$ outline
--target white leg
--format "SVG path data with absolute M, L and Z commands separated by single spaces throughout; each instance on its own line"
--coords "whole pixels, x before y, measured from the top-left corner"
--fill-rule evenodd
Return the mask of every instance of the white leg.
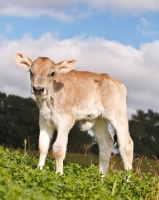
M 46 123 L 44 118 L 42 117 L 44 116 L 40 116 L 39 122 L 40 128 L 39 143 L 39 149 L 40 155 L 38 164 L 38 168 L 39 166 L 41 170 L 45 164 L 46 157 L 48 152 L 49 147 L 51 138 L 52 138 L 54 130 L 53 126 L 48 126 Z
M 132 169 L 133 155 L 133 142 L 130 136 L 128 128 L 128 120 L 126 114 L 124 115 L 119 117 L 118 120 L 114 120 L 113 119 L 112 124 L 116 131 L 117 137 L 119 148 L 120 153 L 123 163 L 125 170 Z
M 111 153 L 113 148 L 113 141 L 108 130 L 108 121 L 106 119 L 100 118 L 99 120 L 98 118 L 93 128 L 94 133 L 98 143 L 99 147 L 99 168 L 100 172 L 103 174 L 103 178 L 106 174 L 106 170 L 108 169 Z
M 63 118 L 64 119 L 60 120 L 60 124 L 58 125 L 58 129 L 57 138 L 53 146 L 53 152 L 56 162 L 56 173 L 60 173 L 61 176 L 63 173 L 63 161 L 65 157 L 67 145 L 68 138 L 68 134 L 74 123 L 74 119 L 70 116 L 63 116 Z

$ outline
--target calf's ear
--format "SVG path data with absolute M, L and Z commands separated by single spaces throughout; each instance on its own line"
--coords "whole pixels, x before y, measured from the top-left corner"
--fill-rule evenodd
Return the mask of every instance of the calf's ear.
M 32 60 L 25 55 L 21 53 L 17 53 L 13 55 L 15 56 L 14 57 L 18 65 L 24 69 L 30 70 L 31 66 L 33 62 Z
M 66 60 L 65 60 L 57 64 L 56 67 L 57 73 L 66 73 L 70 71 L 74 68 L 76 64 L 76 60 L 70 59 Z

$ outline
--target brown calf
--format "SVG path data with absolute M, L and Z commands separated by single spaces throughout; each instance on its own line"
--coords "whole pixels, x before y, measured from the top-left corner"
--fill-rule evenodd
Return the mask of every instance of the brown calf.
M 76 64 L 75 60 L 71 59 L 60 62 L 56 64 L 50 59 L 45 57 L 40 57 L 33 61 L 22 53 L 15 53 L 15 60 L 21 67 L 30 71 L 31 87 L 31 92 L 35 95 L 38 106 L 40 110 L 39 124 L 40 128 L 39 144 L 40 156 L 38 165 L 41 169 L 45 163 L 46 156 L 48 151 L 49 145 L 55 129 L 58 131 L 57 138 L 53 146 L 53 152 L 56 162 L 56 172 L 62 174 L 63 174 L 63 161 L 65 157 L 69 132 L 76 120 L 80 122 L 81 129 L 86 130 L 93 129 L 96 138 L 99 146 L 100 164 L 100 170 L 104 176 L 108 167 L 113 145 L 113 141 L 108 130 L 108 123 L 112 124 L 116 131 L 120 152 L 125 169 L 132 169 L 133 151 L 133 142 L 129 134 L 128 125 L 128 121 L 126 111 L 126 97 L 127 93 L 124 85 L 120 82 L 114 79 L 107 74 L 100 74 L 89 72 L 72 70 Z

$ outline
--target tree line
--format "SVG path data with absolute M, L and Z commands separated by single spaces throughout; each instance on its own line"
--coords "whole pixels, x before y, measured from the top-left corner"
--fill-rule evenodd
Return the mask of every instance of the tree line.
M 0 145 L 7 147 L 20 148 L 24 148 L 25 143 L 26 141 L 27 148 L 36 150 L 37 148 L 38 150 L 39 127 L 39 110 L 34 99 L 30 98 L 23 98 L 18 96 L 12 95 L 8 95 L 8 96 L 4 93 L 0 93 Z M 78 124 L 75 124 L 73 128 L 71 130 L 69 134 L 68 146 L 67 147 L 67 152 L 82 153 L 84 152 L 84 144 L 90 144 L 94 138 L 86 132 L 81 132 L 79 128 Z M 52 140 L 52 143 L 56 140 L 56 131 Z
M 3 145 L 7 147 L 20 148 L 24 148 L 24 140 L 27 141 L 27 148 L 34 149 L 38 149 L 39 125 L 39 110 L 34 99 L 30 98 L 24 98 L 14 95 L 8 95 L 0 92 L 0 145 Z M 147 111 L 137 110 L 135 115 L 134 113 L 129 121 L 129 128 L 130 134 L 134 142 L 134 152 L 136 156 L 146 156 L 150 158 L 154 156 L 159 159 L 159 113 L 154 112 L 150 109 Z M 80 153 L 84 153 L 90 145 L 89 152 L 96 154 L 98 153 L 98 144 L 92 145 L 95 139 L 87 132 L 81 132 L 78 124 L 75 124 L 71 130 L 69 134 L 67 152 Z M 56 137 L 56 132 L 52 141 L 52 144 Z

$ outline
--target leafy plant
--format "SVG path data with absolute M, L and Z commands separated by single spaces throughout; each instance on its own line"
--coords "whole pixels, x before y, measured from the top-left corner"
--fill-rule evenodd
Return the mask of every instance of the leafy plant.
M 153 176 L 151 172 L 143 173 L 138 173 L 135 171 L 119 171 L 111 166 L 110 167 L 107 173 L 107 177 L 102 180 L 101 175 L 98 171 L 98 167 L 92 164 L 91 166 L 85 166 L 77 164 L 71 163 L 66 163 L 64 166 L 64 176 L 55 173 L 55 163 L 53 158 L 48 158 L 44 170 L 40 171 L 36 166 L 37 162 L 37 157 L 28 155 L 27 153 L 21 154 L 20 152 L 7 149 L 0 147 L 0 200 L 47 200 L 61 200 L 74 199 L 79 200 L 83 199 L 94 200 L 99 200 L 103 199 L 112 200 L 130 200 L 148 200 L 159 199 L 159 182 L 158 178 Z

